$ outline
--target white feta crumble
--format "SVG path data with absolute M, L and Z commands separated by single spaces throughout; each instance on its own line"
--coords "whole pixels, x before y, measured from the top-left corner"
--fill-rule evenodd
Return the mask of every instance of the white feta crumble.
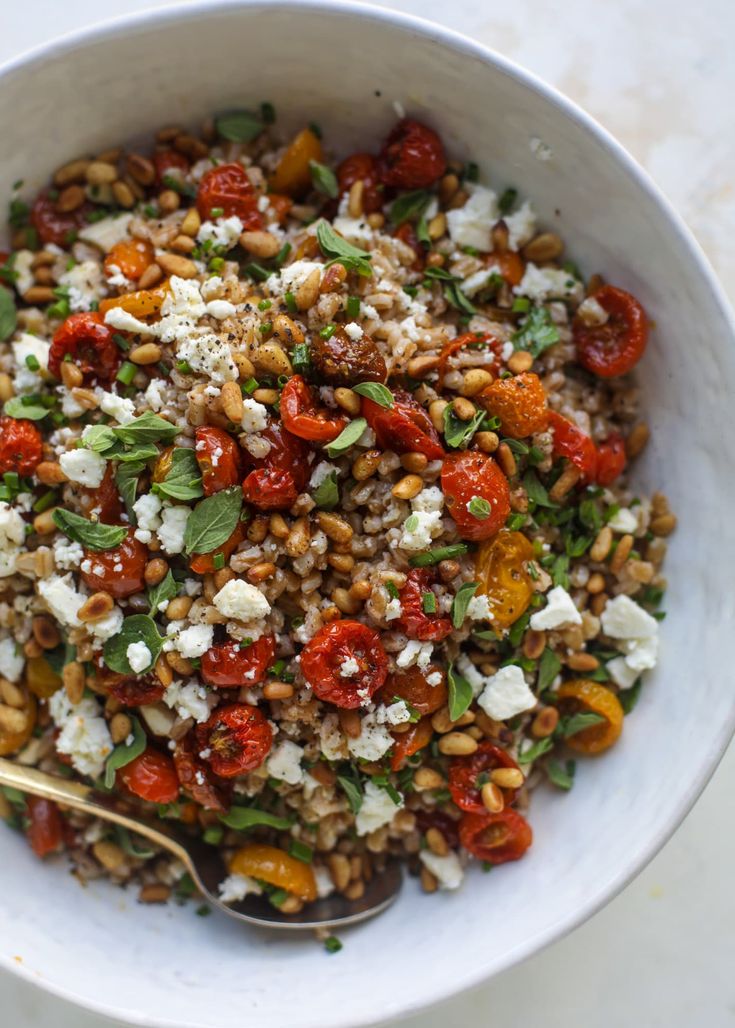
M 137 641 L 129 644 L 126 650 L 126 657 L 131 669 L 135 674 L 139 674 L 148 669 L 152 663 L 152 656 L 151 652 L 144 641 Z
M 309 488 L 316 489 L 333 473 L 338 474 L 339 470 L 337 466 L 326 461 L 322 461 L 313 469 L 309 482 Z
M 251 877 L 236 873 L 232 873 L 218 885 L 219 899 L 226 904 L 231 904 L 245 899 L 247 895 L 254 894 L 259 896 L 262 892 L 262 887 Z
M 183 719 L 192 718 L 198 723 L 202 723 L 208 719 L 210 712 L 206 688 L 196 681 L 189 680 L 186 684 L 176 679 L 167 688 L 163 696 L 164 703 L 171 709 L 175 709 L 177 714 Z
M 140 495 L 133 505 L 133 509 L 137 522 L 137 528 L 134 534 L 137 540 L 147 544 L 150 540 L 152 533 L 158 530 L 161 526 L 162 522 L 159 516 L 162 506 L 161 500 L 154 493 L 148 493 Z
M 329 713 L 323 719 L 319 729 L 320 747 L 321 751 L 328 760 L 343 760 L 347 755 L 346 741 L 340 729 L 338 717 L 335 713 Z
M 48 699 L 48 707 L 55 724 L 61 730 L 54 744 L 58 752 L 70 757 L 73 767 L 81 774 L 96 778 L 102 773 L 106 759 L 112 751 L 113 743 L 106 722 L 102 716 L 102 710 L 95 699 L 86 697 L 73 707 L 64 689 L 60 689 Z
M 344 331 L 352 341 L 358 341 L 363 337 L 364 333 L 362 327 L 354 321 L 344 324 Z
M 402 614 L 402 606 L 398 597 L 391 598 L 385 607 L 384 618 L 387 622 L 400 618 Z
M 120 632 L 124 618 L 121 607 L 115 606 L 110 612 L 103 617 L 86 624 L 87 630 L 98 640 L 97 645 L 101 642 L 103 642 Z
M 365 786 L 365 791 L 361 808 L 356 817 L 356 829 L 358 836 L 364 836 L 391 822 L 398 810 L 404 806 L 402 797 L 399 804 L 394 803 L 387 791 L 376 785 L 372 781 L 368 781 Z
M 536 231 L 536 216 L 530 201 L 525 201 L 518 210 L 512 214 L 504 216 L 504 220 L 509 233 L 508 244 L 511 250 L 517 251 L 533 237 Z
M 504 721 L 534 707 L 537 701 L 535 696 L 525 680 L 522 669 L 514 664 L 499 669 L 497 673 L 487 678 L 483 691 L 478 699 L 478 704 L 491 719 L 498 721 Z
M 268 425 L 268 411 L 266 406 L 251 398 L 245 398 L 243 401 L 243 413 L 241 421 L 241 426 L 244 431 L 249 434 L 262 432 Z
M 213 382 L 219 384 L 237 379 L 238 373 L 228 344 L 212 333 L 207 333 L 182 339 L 178 346 L 177 355 L 179 359 L 187 362 L 193 370 L 206 376 Z
M 37 585 L 38 591 L 53 616 L 62 624 L 72 627 L 79 627 L 81 623 L 77 615 L 80 608 L 85 601 L 85 596 L 78 593 L 74 587 L 72 575 L 68 572 L 65 576 L 52 575 L 46 579 L 39 580 Z
M 316 885 L 318 898 L 326 898 L 334 892 L 335 887 L 328 869 L 324 865 L 319 865 L 314 868 L 314 874 Z
M 606 522 L 612 531 L 624 534 L 634 534 L 638 527 L 638 521 L 634 512 L 627 508 L 621 508 Z
M 538 302 L 543 302 L 550 299 L 561 298 L 569 298 L 581 300 L 583 293 L 583 284 L 570 272 L 562 269 L 548 268 L 539 268 L 533 262 L 529 262 L 526 267 L 523 278 L 519 284 L 514 287 L 514 293 L 527 297 Z
M 60 467 L 69 480 L 89 488 L 97 488 L 101 485 L 107 465 L 105 458 L 93 451 L 82 448 L 77 448 L 61 454 L 59 460 Z
M 271 607 L 263 593 L 256 586 L 239 579 L 233 579 L 226 583 L 213 598 L 213 604 L 224 616 L 236 620 L 247 621 L 265 618 L 270 612 Z
M 441 671 L 437 670 L 438 671 L 431 672 L 426 678 L 427 683 L 432 687 L 440 685 L 443 679 L 443 675 Z
M 398 544 L 401 548 L 410 551 L 421 551 L 429 548 L 433 539 L 440 535 L 443 529 L 441 512 L 436 511 L 428 513 L 420 510 L 414 510 L 404 523 L 401 537 Z
M 97 391 L 100 402 L 100 409 L 119 424 L 123 426 L 128 424 L 135 419 L 135 404 L 132 400 L 120 396 L 115 393 L 102 390 Z
M 465 187 L 470 195 L 464 206 L 447 212 L 446 217 L 450 237 L 457 247 L 472 247 L 483 252 L 492 251 L 491 231 L 499 216 L 496 193 L 491 190 L 474 183 L 467 183 Z
M 26 537 L 25 523 L 19 512 L 4 501 L 0 501 L 0 578 L 7 577 L 15 572 L 17 558 Z
M 222 299 L 215 299 L 207 302 L 206 306 L 207 314 L 219 320 L 223 320 L 233 316 L 237 313 L 237 307 L 229 301 Z
M 417 640 L 409 640 L 404 648 L 398 655 L 396 659 L 396 663 L 399 668 L 406 668 L 415 665 L 425 670 L 430 664 L 433 651 L 433 644 L 430 642 L 421 642 Z
M 96 246 L 103 251 L 107 253 L 118 243 L 128 238 L 128 228 L 132 218 L 132 214 L 123 214 L 115 217 L 108 217 L 82 227 L 78 233 L 78 239 Z
M 346 678 L 354 676 L 360 672 L 360 666 L 356 659 L 352 657 L 347 657 L 341 662 L 339 672 L 340 676 Z
M 562 586 L 556 586 L 546 594 L 547 601 L 546 606 L 532 615 L 530 621 L 530 627 L 537 631 L 555 629 L 565 625 L 578 625 L 582 623 L 581 616 L 568 592 Z
M 43 381 L 39 372 L 47 372 L 50 343 L 26 332 L 22 332 L 11 344 L 16 369 L 14 373 L 13 382 L 16 394 L 36 391 L 41 388 Z M 27 364 L 27 358 L 34 360 L 38 363 L 38 371 L 32 371 Z
M 13 270 L 15 274 L 15 280 L 14 284 L 18 293 L 22 298 L 29 289 L 35 285 L 35 277 L 31 266 L 36 256 L 33 251 L 26 249 L 19 249 L 15 254 L 13 264 Z
M 59 286 L 67 288 L 70 308 L 73 312 L 89 311 L 94 303 L 106 292 L 104 280 L 100 265 L 95 261 L 82 261 L 66 271 L 59 277 Z
M 15 683 L 19 681 L 25 665 L 25 658 L 20 647 L 16 644 L 15 640 L 9 637 L 5 637 L 0 642 L 0 675 L 9 681 Z
M 462 292 L 469 297 L 473 297 L 487 286 L 494 275 L 501 274 L 499 267 L 496 265 L 482 269 L 465 278 L 462 282 Z
M 304 752 L 303 748 L 292 741 L 284 740 L 277 745 L 271 752 L 266 761 L 266 770 L 270 776 L 291 785 L 297 785 L 302 783 L 304 779 L 304 772 L 301 766 L 301 762 Z
M 434 485 L 430 487 L 426 487 L 415 497 L 411 500 L 412 508 L 415 512 L 434 513 L 442 511 L 444 503 L 444 496 L 442 490 Z
M 395 725 L 407 723 L 411 721 L 411 712 L 405 700 L 398 700 L 390 705 L 382 705 L 377 708 L 375 713 L 377 722 L 381 724 Z
M 348 737 L 347 742 L 348 750 L 352 756 L 371 761 L 378 761 L 390 749 L 394 742 L 393 738 L 383 723 L 379 723 L 377 717 L 377 711 L 372 711 L 364 716 L 361 721 L 361 732 L 357 738 Z
M 442 857 L 427 849 L 420 851 L 419 858 L 424 866 L 434 875 L 438 882 L 440 890 L 456 890 L 462 884 L 464 873 L 458 856 L 453 850 Z
M 602 630 L 608 636 L 619 641 L 619 647 L 623 652 L 623 658 L 613 658 L 607 665 L 614 680 L 623 688 L 629 688 L 635 681 L 641 672 L 654 667 L 657 661 L 659 640 L 658 636 L 659 628 L 658 621 L 628 596 L 622 594 L 609 600 L 600 617 Z
M 201 624 L 195 624 L 189 626 L 178 633 L 176 640 L 176 648 L 183 657 L 193 659 L 200 657 L 212 647 L 214 630 L 213 625 Z
M 324 269 L 324 265 L 320 263 L 306 260 L 298 260 L 281 269 L 279 273 L 271 276 L 264 284 L 272 295 L 283 294 L 287 292 L 295 292 L 309 277 L 317 268 L 321 274 Z
M 161 515 L 162 523 L 157 531 L 158 539 L 166 553 L 173 555 L 181 553 L 184 548 L 184 536 L 187 522 L 191 512 L 191 508 L 184 506 L 170 506 L 164 508 Z
M 155 378 L 150 381 L 144 395 L 144 399 L 152 411 L 157 412 L 163 409 L 165 405 L 165 400 L 163 396 L 163 392 L 168 389 L 168 384 L 165 379 Z
M 204 221 L 201 225 L 197 237 L 199 242 L 211 241 L 216 246 L 223 246 L 228 250 L 236 245 L 243 230 L 243 223 L 239 217 L 234 215 L 229 217 L 222 217 L 212 221 Z
M 470 599 L 467 609 L 466 616 L 472 620 L 489 620 L 493 617 L 490 608 L 488 595 L 482 594 L 474 596 Z

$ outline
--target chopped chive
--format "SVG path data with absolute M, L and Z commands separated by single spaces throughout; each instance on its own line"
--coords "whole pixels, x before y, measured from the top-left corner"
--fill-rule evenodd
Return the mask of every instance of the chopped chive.
M 358 317 L 360 312 L 360 306 L 361 302 L 359 297 L 355 296 L 351 296 L 347 298 L 346 310 L 347 316 L 352 319 Z
M 287 900 L 289 893 L 284 889 L 275 889 L 270 893 L 269 897 L 270 903 L 278 908 Z
M 266 335 L 270 333 L 273 327 L 272 322 L 265 322 L 260 325 L 259 331 L 262 335 Z
M 125 352 L 129 350 L 130 346 L 129 342 L 120 333 L 115 333 L 112 337 L 113 341 L 121 351 Z
M 256 262 L 250 262 L 245 266 L 244 270 L 247 275 L 256 281 L 264 281 L 270 277 L 271 272 Z
M 225 262 L 223 257 L 217 256 L 211 259 L 208 264 L 208 270 L 215 272 L 219 272 L 223 267 Z
M 333 336 L 336 330 L 336 324 L 329 324 L 319 332 L 321 338 L 328 340 Z
M 212 207 L 210 210 L 210 218 L 218 218 L 224 216 L 224 209 L 221 207 Z
M 268 299 L 264 299 L 258 303 L 258 310 L 263 311 L 268 310 L 272 305 L 272 301 Z
M 307 844 L 293 838 L 290 844 L 288 850 L 289 855 L 305 863 L 310 864 L 313 859 L 313 849 Z
M 436 613 L 437 609 L 436 597 L 433 592 L 429 591 L 422 594 L 422 607 L 425 614 L 432 614 Z
M 125 385 L 130 385 L 138 370 L 138 366 L 126 360 L 121 366 L 116 377 L 117 380 Z
M 188 362 L 184 360 L 176 361 L 176 369 L 182 374 L 192 374 L 193 370 Z
M 223 570 L 225 563 L 225 558 L 222 552 L 213 554 L 213 566 L 214 570 Z
M 343 947 L 342 942 L 335 936 L 330 936 L 324 940 L 324 946 L 326 951 L 331 954 L 339 952 Z
M 36 356 L 32 354 L 28 354 L 25 359 L 25 363 L 29 370 L 36 372 L 40 369 L 40 364 Z
M 241 391 L 245 394 L 250 395 L 258 388 L 259 384 L 257 380 L 253 377 L 251 377 L 241 384 Z
M 386 581 L 385 586 L 386 590 L 393 600 L 399 598 L 399 591 L 394 581 L 390 579 Z
M 218 845 L 222 840 L 225 831 L 221 825 L 211 825 L 204 830 L 203 837 L 203 841 L 211 845 Z
M 461 555 L 467 552 L 468 548 L 467 544 L 455 544 L 426 551 L 410 558 L 409 563 L 412 567 L 423 567 L 437 564 L 446 559 L 450 559 Z
M 287 308 L 290 313 L 296 313 L 298 310 L 297 304 L 293 292 L 287 292 L 284 296 L 285 303 Z
M 42 513 L 54 505 L 56 501 L 56 493 L 53 491 L 48 491 L 39 498 L 33 505 L 32 510 L 37 514 Z

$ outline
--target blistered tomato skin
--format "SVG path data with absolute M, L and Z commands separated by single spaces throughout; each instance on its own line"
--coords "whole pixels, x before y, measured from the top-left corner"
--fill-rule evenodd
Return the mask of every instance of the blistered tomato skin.
M 355 709 L 372 696 L 384 683 L 388 672 L 388 659 L 376 631 L 359 622 L 347 619 L 329 623 L 322 627 L 306 645 L 301 654 L 301 667 L 303 675 L 317 698 L 345 709 Z M 341 674 L 347 661 L 356 663 L 358 669 L 347 674 Z
M 241 702 L 218 707 L 207 722 L 196 729 L 197 740 L 200 745 L 200 753 L 209 751 L 206 760 L 214 773 L 224 778 L 229 778 L 252 771 L 263 763 L 271 749 L 273 732 L 264 714 L 256 707 Z
M 258 209 L 258 199 L 253 186 L 244 168 L 239 163 L 220 164 L 206 172 L 200 181 L 196 202 L 197 208 L 202 219 L 209 220 L 212 216 L 212 210 L 221 210 L 223 217 L 238 216 L 242 222 L 245 230 L 262 229 L 264 221 L 263 216 Z
M 90 591 L 105 591 L 115 598 L 122 599 L 144 589 L 144 571 L 148 556 L 147 547 L 135 538 L 134 531 L 131 527 L 119 547 L 102 551 L 85 550 L 84 559 L 81 568 L 81 576 Z
M 426 410 L 408 393 L 402 390 L 393 390 L 393 406 L 387 409 L 367 398 L 362 399 L 362 414 L 375 433 L 377 440 L 381 447 L 398 453 L 417 452 L 424 454 L 431 460 L 443 458 L 445 454 L 438 435 Z
M 391 673 L 375 698 L 377 702 L 388 705 L 394 702 L 396 697 L 403 700 L 417 713 L 423 715 L 433 714 L 446 703 L 447 696 L 446 679 L 443 670 L 431 664 L 425 673 L 415 666 Z M 440 681 L 435 685 L 430 685 L 427 678 L 438 673 Z
M 60 246 L 69 245 L 85 222 L 87 214 L 91 209 L 91 204 L 86 202 L 74 211 L 64 213 L 57 211 L 56 202 L 44 191 L 39 194 L 33 206 L 31 214 L 31 220 L 42 243 L 50 243 Z
M 93 516 L 103 524 L 120 525 L 122 521 L 123 507 L 116 484 L 113 463 L 108 463 L 100 486 L 95 489 L 79 489 L 79 496 L 80 504 L 86 517 Z
M 625 441 L 620 433 L 611 433 L 607 438 L 597 445 L 597 455 L 596 480 L 598 484 L 605 486 L 609 485 L 616 481 L 625 469 L 627 462 L 625 450 Z
M 546 427 L 548 415 L 545 391 L 539 377 L 531 372 L 525 372 L 514 376 L 494 381 L 481 395 L 481 401 L 490 414 L 499 418 L 501 433 L 515 439 L 521 439 L 541 431 Z
M 300 375 L 295 375 L 286 384 L 281 393 L 280 405 L 282 422 L 287 431 L 301 439 L 317 443 L 328 443 L 334 441 L 347 425 L 347 419 L 339 415 L 332 415 L 325 410 L 317 407 L 311 388 Z
M 42 458 L 42 436 L 32 421 L 1 415 L 0 420 L 0 474 L 12 472 L 25 476 L 32 475 Z
M 164 687 L 155 675 L 136 676 L 132 678 L 121 675 L 115 675 L 116 680 L 109 685 L 109 691 L 123 706 L 134 707 L 156 703 L 161 700 L 165 691 Z
M 480 793 L 480 780 L 490 781 L 489 772 L 499 768 L 518 769 L 518 765 L 507 752 L 487 741 L 482 741 L 474 754 L 464 757 L 454 757 L 450 763 L 448 778 L 449 789 L 454 802 L 461 810 L 473 813 L 483 814 L 487 812 Z M 502 789 L 506 806 L 512 805 L 518 789 Z
M 406 583 L 399 592 L 399 599 L 401 607 L 401 614 L 397 621 L 398 625 L 410 639 L 439 642 L 452 633 L 452 625 L 450 619 L 439 615 L 438 613 L 428 614 L 423 611 L 423 595 L 431 590 L 435 577 L 429 569 L 412 569 L 408 574 Z
M 211 769 L 195 752 L 197 748 L 192 732 L 185 738 L 177 742 L 173 757 L 174 766 L 180 786 L 194 801 L 205 809 L 222 813 L 228 808 L 229 790 L 226 782 L 216 779 Z
M 311 472 L 309 461 L 310 450 L 306 442 L 291 433 L 279 422 L 271 422 L 260 436 L 269 443 L 270 448 L 266 457 L 257 459 L 247 456 L 250 466 L 254 469 L 245 476 L 242 487 L 245 500 L 260 510 L 271 510 L 288 509 L 305 488 Z
M 301 197 L 312 188 L 310 165 L 311 160 L 320 163 L 323 157 L 321 142 L 317 136 L 309 127 L 299 132 L 286 148 L 269 182 L 269 188 L 275 192 L 297 198 Z
M 533 545 L 527 537 L 520 532 L 501 529 L 497 535 L 480 546 L 475 557 L 476 576 L 479 583 L 478 595 L 487 595 L 493 625 L 498 629 L 503 630 L 511 626 L 526 610 L 533 595 L 533 581 L 527 569 L 528 562 L 534 558 Z
M 267 635 L 242 648 L 238 642 L 231 642 L 216 644 L 203 655 L 201 661 L 201 675 L 205 682 L 216 687 L 251 687 L 260 683 L 265 676 L 267 669 L 273 662 L 275 655 L 275 638 L 271 635 Z
M 381 211 L 384 201 L 384 192 L 379 179 L 379 171 L 376 158 L 367 153 L 356 153 L 345 158 L 337 168 L 337 176 L 340 194 L 348 193 L 355 182 L 363 181 L 362 201 L 363 211 L 367 214 Z
M 403 190 L 424 189 L 434 184 L 446 171 L 446 158 L 441 140 L 435 131 L 412 119 L 402 119 L 390 133 L 378 158 L 379 171 L 381 180 L 385 185 Z
M 608 320 L 602 325 L 588 325 L 578 315 L 573 322 L 573 336 L 579 361 L 587 370 L 602 378 L 618 377 L 631 371 L 644 354 L 648 338 L 648 320 L 644 309 L 635 297 L 624 290 L 605 284 L 593 294 L 593 298 L 608 314 Z
M 176 176 L 178 172 L 185 173 L 189 170 L 189 161 L 184 155 L 173 149 L 164 149 L 156 152 L 153 156 L 153 162 L 156 174 L 156 181 L 159 186 L 164 186 L 164 177 L 169 175 Z
M 103 314 L 96 312 L 83 312 L 70 315 L 57 330 L 53 338 L 49 352 L 48 367 L 51 374 L 59 380 L 61 376 L 61 364 L 66 359 L 70 359 L 81 371 L 86 381 L 111 382 L 115 377 L 122 361 L 120 350 L 114 341 L 112 329 L 104 323 Z
M 117 782 L 121 784 L 130 792 L 142 799 L 157 804 L 174 803 L 179 793 L 179 783 L 172 759 L 149 746 L 142 754 L 117 771 Z
M 522 816 L 512 809 L 506 809 L 498 813 L 465 813 L 460 822 L 459 835 L 462 846 L 478 859 L 496 865 L 520 859 L 532 843 L 533 835 L 530 825 Z
M 152 244 L 146 240 L 124 240 L 114 245 L 105 259 L 104 264 L 105 271 L 108 276 L 112 276 L 119 272 L 126 278 L 136 282 L 154 259 L 154 250 Z
M 27 837 L 33 851 L 37 856 L 42 858 L 51 853 L 58 851 L 63 841 L 63 826 L 61 816 L 55 803 L 46 799 L 29 795 L 26 800 L 26 805 L 29 822 L 27 830 Z
M 586 755 L 593 755 L 605 751 L 617 741 L 622 731 L 624 715 L 623 709 L 617 696 L 611 690 L 600 684 L 590 680 L 580 679 L 563 683 L 556 694 L 562 714 L 571 714 L 579 712 L 593 713 L 602 716 L 604 720 L 566 738 L 566 743 L 571 749 Z
M 405 732 L 399 733 L 393 733 L 394 743 L 392 749 L 391 770 L 395 772 L 400 770 L 404 765 L 407 759 L 431 743 L 434 732 L 430 716 L 422 718 Z
M 307 902 L 317 899 L 317 891 L 314 873 L 310 865 L 291 856 L 286 852 L 275 847 L 260 843 L 249 843 L 235 853 L 230 863 L 230 872 L 259 879 L 288 892 Z
M 493 459 L 477 451 L 466 451 L 449 454 L 444 459 L 441 475 L 441 483 L 445 498 L 446 509 L 452 517 L 462 538 L 473 541 L 481 541 L 492 537 L 502 528 L 510 512 L 510 493 L 507 479 Z M 469 509 L 469 505 L 477 498 L 487 501 L 491 509 L 487 517 L 478 518 Z
M 553 432 L 553 453 L 557 456 L 564 457 L 577 467 L 582 474 L 582 481 L 592 481 L 596 479 L 598 457 L 596 448 L 591 438 L 569 420 L 554 411 L 549 411 L 548 418 L 548 426 Z
M 241 475 L 240 468 L 240 449 L 234 439 L 224 430 L 210 426 L 204 426 L 197 429 L 195 435 L 195 454 L 202 476 L 202 484 L 205 496 L 210 496 L 216 492 L 239 484 Z
M 365 333 L 360 339 L 352 340 L 340 325 L 328 340 L 316 335 L 312 338 L 311 349 L 312 364 L 320 379 L 334 386 L 349 386 L 368 381 L 385 382 L 387 375 L 386 364 L 375 343 Z

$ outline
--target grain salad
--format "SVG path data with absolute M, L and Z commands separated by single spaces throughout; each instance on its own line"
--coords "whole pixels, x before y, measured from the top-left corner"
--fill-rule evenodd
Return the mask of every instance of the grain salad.
M 159 130 L 148 151 L 120 147 L 70 160 L 37 195 L 18 182 L 10 204 L 10 248 L 0 258 L 0 756 L 91 782 L 141 817 L 170 819 L 221 850 L 230 873 L 219 888 L 226 903 L 257 892 L 288 913 L 335 891 L 357 900 L 390 858 L 402 858 L 427 892 L 458 888 L 473 857 L 487 868 L 522 857 L 533 841 L 527 812 L 534 787 L 571 790 L 578 761 L 614 746 L 657 655 L 666 538 L 677 524 L 664 495 L 640 496 L 627 476 L 649 435 L 630 374 L 647 346 L 648 317 L 634 295 L 566 261 L 563 241 L 507 183 L 490 184 L 493 169 L 450 160 L 438 134 L 425 123 L 403 116 L 379 146 L 334 161 L 317 125 L 283 140 L 271 104 L 254 111 L 227 111 L 193 133 L 176 126 Z M 0 813 L 41 858 L 64 852 L 82 881 L 105 875 L 153 903 L 190 895 L 194 886 L 171 856 L 111 825 L 7 789 L 0 792 Z

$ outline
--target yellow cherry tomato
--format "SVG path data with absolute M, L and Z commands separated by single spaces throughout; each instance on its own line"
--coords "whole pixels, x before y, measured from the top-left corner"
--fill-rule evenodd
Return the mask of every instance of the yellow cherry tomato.
M 152 479 L 154 483 L 159 483 L 165 480 L 172 466 L 173 460 L 174 446 L 169 446 L 161 452 L 155 463 Z
M 514 623 L 527 609 L 533 594 L 533 582 L 526 568 L 526 563 L 534 557 L 533 546 L 523 533 L 502 529 L 497 535 L 483 543 L 478 549 L 475 560 L 476 576 L 479 582 L 478 593 L 487 595 L 492 615 L 492 621 L 495 627 L 505 629 Z
M 575 751 L 588 755 L 600 753 L 612 746 L 621 734 L 624 716 L 624 711 L 617 697 L 609 688 L 590 680 L 581 679 L 563 683 L 557 694 L 563 714 L 586 712 L 600 715 L 606 719 L 566 738 L 567 745 Z
M 6 756 L 17 752 L 23 748 L 30 739 L 35 726 L 37 705 L 35 697 L 29 693 L 26 698 L 26 705 L 23 709 L 6 706 L 0 712 L 0 756 Z
M 291 856 L 279 848 L 263 844 L 252 843 L 243 847 L 235 853 L 230 863 L 231 872 L 256 878 L 283 889 L 307 902 L 317 899 L 316 881 L 311 866 Z
M 62 685 L 62 679 L 53 669 L 47 660 L 43 657 L 28 659 L 26 666 L 26 683 L 29 691 L 39 698 L 47 698 L 54 694 Z
M 159 316 L 161 307 L 168 292 L 167 284 L 165 283 L 153 289 L 145 290 L 139 290 L 122 295 L 101 300 L 99 304 L 99 310 L 103 315 L 112 308 L 120 308 L 137 318 L 144 321 Z
M 298 197 L 309 191 L 311 183 L 310 160 L 321 162 L 323 155 L 321 142 L 312 130 L 307 128 L 298 133 L 289 145 L 279 162 L 269 182 L 270 191 L 294 197 Z

